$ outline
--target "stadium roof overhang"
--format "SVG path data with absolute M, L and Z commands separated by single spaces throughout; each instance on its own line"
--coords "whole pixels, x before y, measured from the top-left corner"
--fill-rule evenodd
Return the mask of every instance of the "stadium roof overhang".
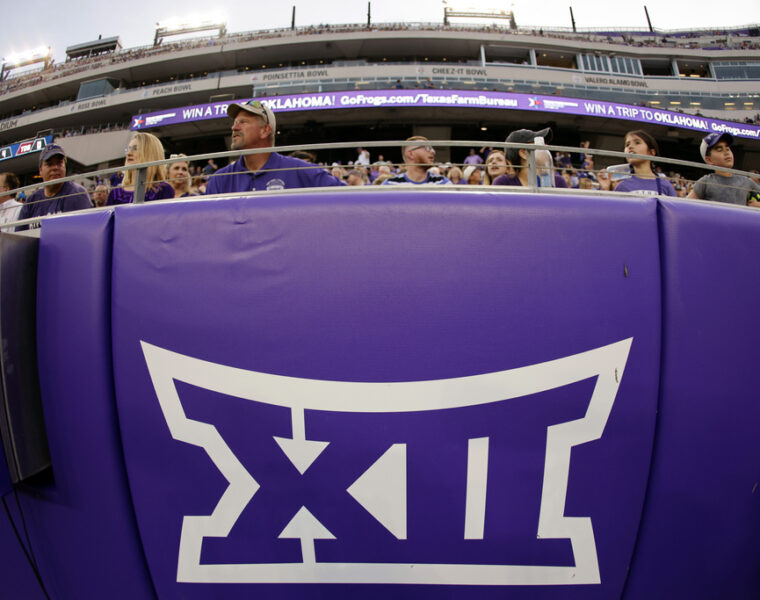
M 66 54 L 68 59 L 74 59 L 107 52 L 115 52 L 122 48 L 119 36 L 104 38 L 88 42 L 77 44 L 66 48 Z

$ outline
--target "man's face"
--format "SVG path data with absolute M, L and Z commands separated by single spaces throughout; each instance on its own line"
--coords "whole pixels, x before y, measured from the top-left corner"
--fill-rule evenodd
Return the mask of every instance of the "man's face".
M 413 146 L 407 150 L 406 154 L 408 163 L 413 164 L 434 164 L 436 154 L 434 149 L 429 145 L 421 141 L 421 145 Z
M 66 176 L 66 164 L 64 156 L 57 154 L 59 155 L 54 155 L 40 164 L 40 175 L 43 181 L 48 181 L 64 177 Z
M 231 150 L 241 150 L 268 146 L 271 132 L 271 128 L 268 124 L 264 124 L 263 119 L 257 116 L 241 110 L 235 118 L 231 127 L 232 135 Z
M 705 162 L 714 166 L 718 167 L 733 168 L 734 162 L 734 157 L 730 146 L 723 141 L 721 141 L 711 148 L 710 153 L 706 155 Z
M 101 185 L 98 185 L 93 192 L 93 203 L 96 207 L 105 206 L 107 201 L 108 196 L 108 192 L 105 186 Z
M 364 184 L 363 180 L 362 180 L 361 176 L 355 173 L 350 173 L 347 178 L 347 184 L 350 186 L 360 186 Z

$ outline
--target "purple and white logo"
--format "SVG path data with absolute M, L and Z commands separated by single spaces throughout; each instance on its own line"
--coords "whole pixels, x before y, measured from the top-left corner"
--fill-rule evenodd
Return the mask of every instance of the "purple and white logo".
M 265 188 L 269 191 L 282 190 L 286 188 L 285 183 L 282 179 L 277 178 L 273 178 L 268 181 Z
M 617 393 L 633 340 L 629 339 L 552 361 L 510 370 L 460 378 L 425 381 L 373 383 L 313 380 L 249 371 L 198 359 L 140 342 L 160 406 L 173 439 L 202 448 L 229 484 L 210 515 L 184 515 L 178 550 L 177 581 L 204 583 L 378 583 L 460 585 L 559 585 L 600 583 L 600 572 L 591 518 L 564 516 L 573 447 L 601 438 Z M 536 489 L 538 501 L 533 543 L 569 542 L 571 557 L 562 564 L 511 564 L 487 552 L 489 541 L 509 529 L 510 514 L 503 493 L 500 447 L 506 443 L 485 412 L 478 428 L 488 435 L 462 434 L 454 427 L 439 429 L 451 438 L 435 439 L 450 450 L 432 450 L 430 442 L 418 443 L 419 426 L 471 419 L 474 411 L 485 411 L 584 380 L 595 381 L 583 417 L 545 426 L 545 454 Z M 243 458 L 252 438 L 227 439 L 216 425 L 191 418 L 180 393 L 184 386 L 218 394 L 216 402 L 234 401 L 260 410 L 261 422 L 270 417 L 289 426 L 289 435 L 262 436 L 256 443 L 269 450 Z M 434 563 L 426 558 L 426 545 L 435 545 L 416 524 L 438 503 L 444 503 L 445 525 L 472 554 L 464 559 L 460 550 L 453 561 Z M 260 553 L 260 561 L 203 562 L 205 544 L 221 542 L 245 523 L 247 545 L 290 542 L 280 554 Z M 323 433 L 329 429 L 354 439 L 376 438 L 377 444 L 371 455 L 339 447 Z M 369 561 L 353 548 L 351 538 L 374 535 L 383 540 L 376 556 Z M 342 502 L 362 525 L 348 528 L 341 513 L 319 508 Z M 463 494 L 436 498 L 442 479 Z M 448 451 L 462 454 L 461 469 L 447 467 Z M 415 494 L 432 508 L 421 511 L 409 508 Z M 272 525 L 274 508 L 286 510 L 284 522 Z M 353 461 L 342 484 L 334 473 Z M 320 478 L 331 479 L 317 493 Z

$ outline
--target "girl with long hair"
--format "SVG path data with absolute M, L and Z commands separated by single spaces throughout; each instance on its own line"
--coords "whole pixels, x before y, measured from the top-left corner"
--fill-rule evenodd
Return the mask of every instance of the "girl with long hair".
M 633 157 L 628 159 L 632 176 L 619 182 L 615 188 L 615 192 L 634 192 L 645 195 L 662 195 L 673 196 L 677 195 L 673 187 L 667 179 L 658 176 L 653 169 L 651 159 Z M 651 134 L 643 130 L 632 130 L 625 135 L 624 148 L 625 153 L 655 156 L 659 154 L 658 144 Z
M 163 145 L 157 137 L 149 133 L 143 132 L 136 132 L 130 140 L 125 152 L 125 174 L 120 186 L 111 189 L 108 198 L 107 205 L 129 204 L 133 202 L 136 177 L 136 170 L 130 167 L 135 164 L 163 160 L 165 156 Z M 167 174 L 165 165 L 147 167 L 145 201 L 174 198 L 174 188 L 165 181 Z
M 498 176 L 508 174 L 513 175 L 514 173 L 511 165 L 507 159 L 504 152 L 500 150 L 493 150 L 489 153 L 485 163 L 485 170 L 482 185 L 493 185 L 493 182 Z

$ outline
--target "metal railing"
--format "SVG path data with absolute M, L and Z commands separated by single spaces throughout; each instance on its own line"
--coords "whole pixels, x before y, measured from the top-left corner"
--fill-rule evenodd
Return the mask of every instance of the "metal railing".
M 617 194 L 634 197 L 632 193 L 591 190 L 581 190 L 539 186 L 537 182 L 536 150 L 545 150 L 553 153 L 584 154 L 588 156 L 614 158 L 624 162 L 631 158 L 647 159 L 661 165 L 669 165 L 714 172 L 719 171 L 750 177 L 756 174 L 747 171 L 717 167 L 703 163 L 659 156 L 641 155 L 610 150 L 557 145 L 496 142 L 492 140 L 431 140 L 424 143 L 433 147 L 476 148 L 490 147 L 495 150 L 522 149 L 528 150 L 526 164 L 528 185 L 520 188 L 510 187 L 497 187 L 497 191 L 544 193 Z M 16 195 L 22 192 L 30 194 L 44 186 L 53 186 L 67 182 L 88 179 L 95 180 L 129 170 L 135 170 L 133 204 L 140 204 L 144 202 L 147 185 L 147 169 L 151 167 L 181 162 L 191 163 L 210 160 L 237 158 L 243 156 L 275 152 L 284 153 L 299 151 L 316 152 L 326 150 L 339 150 L 396 146 L 400 149 L 410 144 L 404 140 L 374 140 L 369 141 L 324 143 L 318 144 L 277 146 L 245 150 L 217 152 L 178 157 L 143 163 L 113 167 L 75 175 L 17 188 L 6 193 Z M 2 225 L 4 230 L 20 225 L 37 224 L 52 214 L 28 219 L 10 222 Z M 240 192 L 245 195 L 280 194 L 289 190 L 261 192 Z M 330 169 L 329 165 L 315 164 L 304 169 Z M 207 177 L 225 177 L 234 173 L 212 174 Z M 552 165 L 553 173 L 564 170 L 562 166 Z M 270 171 L 289 171 L 295 168 L 289 167 L 284 169 L 273 169 Z M 450 166 L 467 166 L 462 163 L 446 163 Z M 90 210 L 101 210 L 114 208 L 109 206 Z M 354 168 L 358 165 L 340 165 L 344 167 Z M 596 173 L 606 170 L 602 168 L 591 171 Z M 518 165 L 510 165 L 514 169 L 524 168 Z M 228 196 L 236 194 L 225 193 L 216 196 Z M 351 187 L 353 192 L 364 188 Z M 460 190 L 469 188 L 457 186 Z M 436 186 L 436 190 L 441 191 L 440 186 Z M 468 190 L 475 191 L 472 185 Z M 333 192 L 339 188 L 330 188 Z M 488 189 L 480 186 L 479 190 Z

